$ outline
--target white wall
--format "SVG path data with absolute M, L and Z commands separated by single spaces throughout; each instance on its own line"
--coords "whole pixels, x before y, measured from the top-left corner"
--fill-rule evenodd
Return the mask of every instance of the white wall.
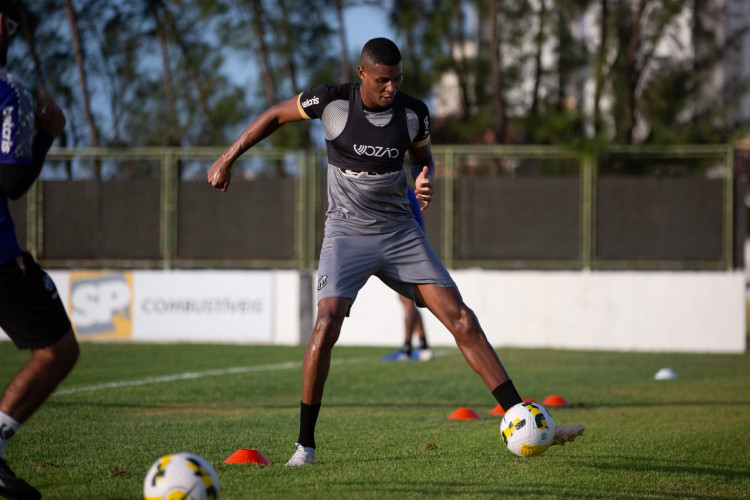
M 465 301 L 476 313 L 491 343 L 497 348 L 506 346 L 601 350 L 743 353 L 746 349 L 745 320 L 745 272 L 608 272 L 459 270 L 452 273 Z M 50 271 L 81 340 L 179 341 L 296 344 L 308 336 L 315 309 L 308 303 L 302 303 L 300 297 L 315 297 L 302 279 L 298 271 Z M 403 312 L 395 293 L 373 277 L 359 295 L 343 327 L 339 345 L 399 346 L 403 339 Z M 422 310 L 428 337 L 433 346 L 455 346 L 452 336 L 427 310 Z M 0 340 L 7 340 L 1 329 Z
M 465 301 L 478 317 L 493 346 L 543 347 L 572 349 L 695 352 L 745 352 L 745 277 L 743 272 L 578 272 L 466 270 L 452 273 Z M 395 294 L 376 278 L 372 278 L 359 295 L 343 328 L 339 344 L 400 346 L 403 338 L 402 313 Z M 452 335 L 425 309 L 423 315 L 429 341 L 434 345 L 455 345 Z

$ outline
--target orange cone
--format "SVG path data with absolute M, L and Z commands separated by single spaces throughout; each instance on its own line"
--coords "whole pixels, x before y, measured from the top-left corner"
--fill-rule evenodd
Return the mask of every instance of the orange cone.
M 497 404 L 490 412 L 490 414 L 499 416 L 503 416 L 506 413 L 501 406 L 502 405 Z M 536 403 L 537 401 L 533 399 L 529 398 L 525 398 L 521 400 L 524 402 L 531 402 Z
M 224 461 L 224 463 L 231 464 L 255 464 L 263 466 L 271 465 L 271 461 L 268 459 L 260 452 L 256 449 L 238 449 Z
M 494 415 L 498 415 L 500 416 L 505 415 L 505 412 L 500 404 L 497 404 L 490 412 L 490 414 Z
M 550 395 L 541 403 L 545 406 L 556 407 L 560 407 L 569 406 L 570 404 L 567 399 L 560 395 Z
M 448 416 L 449 419 L 465 420 L 481 420 L 481 418 L 473 409 L 469 408 L 458 408 Z

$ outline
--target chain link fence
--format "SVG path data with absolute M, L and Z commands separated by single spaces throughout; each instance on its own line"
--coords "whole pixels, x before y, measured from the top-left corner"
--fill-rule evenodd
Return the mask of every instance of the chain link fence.
M 595 155 L 583 155 L 552 146 L 434 146 L 437 171 L 434 202 L 424 214 L 426 233 L 448 268 L 469 267 L 527 269 L 729 269 L 743 266 L 741 247 L 745 236 L 744 184 L 735 174 L 733 149 L 727 146 L 614 147 Z M 255 148 L 244 155 L 232 169 L 232 185 L 225 194 L 209 186 L 205 173 L 222 150 L 206 148 L 188 149 L 137 148 L 129 149 L 52 149 L 41 178 L 21 200 L 10 203 L 19 238 L 47 268 L 315 268 L 322 237 L 326 200 L 325 151 L 295 151 Z

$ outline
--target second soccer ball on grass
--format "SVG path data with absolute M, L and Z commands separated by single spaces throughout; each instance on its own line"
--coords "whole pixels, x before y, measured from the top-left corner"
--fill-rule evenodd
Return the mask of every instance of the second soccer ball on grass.
M 149 469 L 144 480 L 143 491 L 145 500 L 174 500 L 178 499 L 191 500 L 218 500 L 220 492 L 219 478 L 215 470 L 210 463 L 201 456 L 188 452 L 181 452 L 163 456 L 156 460 Z

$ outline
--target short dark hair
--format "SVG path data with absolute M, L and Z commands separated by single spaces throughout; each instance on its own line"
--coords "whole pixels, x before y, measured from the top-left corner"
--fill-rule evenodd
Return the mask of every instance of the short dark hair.
M 367 60 L 373 64 L 380 64 L 388 66 L 394 66 L 399 64 L 402 60 L 401 54 L 395 43 L 386 38 L 375 38 L 368 41 L 363 47 L 361 57 L 363 61 Z

